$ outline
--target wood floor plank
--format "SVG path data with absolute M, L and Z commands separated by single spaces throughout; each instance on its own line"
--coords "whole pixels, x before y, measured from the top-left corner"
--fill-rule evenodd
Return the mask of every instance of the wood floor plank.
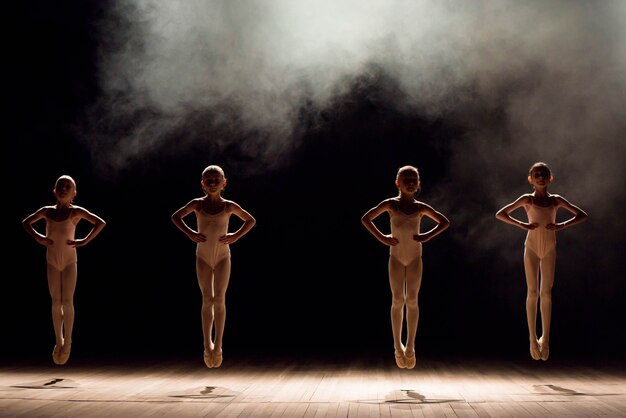
M 122 364 L 112 367 L 86 363 L 64 368 L 29 364 L 0 366 L 0 415 L 24 417 L 58 417 L 70 415 L 101 418 L 123 416 L 151 417 L 176 416 L 316 418 L 347 417 L 388 418 L 405 417 L 481 417 L 626 416 L 626 372 L 623 367 L 603 368 L 578 365 L 523 362 L 514 363 L 466 362 L 421 359 L 420 368 L 408 371 L 398 368 L 391 362 L 354 362 L 349 364 L 305 363 L 286 360 L 280 363 L 246 362 L 229 359 L 229 364 L 219 369 L 207 369 L 202 362 L 170 361 L 147 364 Z

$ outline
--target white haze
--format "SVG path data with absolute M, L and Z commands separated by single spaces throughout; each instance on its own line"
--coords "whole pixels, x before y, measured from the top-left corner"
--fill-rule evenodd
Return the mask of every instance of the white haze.
M 552 189 L 584 207 L 595 216 L 604 216 L 612 212 L 611 201 L 624 201 L 626 121 L 626 2 L 569 0 L 551 1 L 320 0 L 311 2 L 289 0 L 241 1 L 129 1 L 120 1 L 100 27 L 102 50 L 99 69 L 103 96 L 91 116 L 97 120 L 86 139 L 93 144 L 104 169 L 115 171 L 156 152 L 179 152 L 201 141 L 221 149 L 236 141 L 254 159 L 255 169 L 276 169 L 302 141 L 302 127 L 298 117 L 303 106 L 320 112 L 355 85 L 351 82 L 375 65 L 398 83 L 403 97 L 389 97 L 389 106 L 425 117 L 453 118 L 466 134 L 453 141 L 445 179 L 438 179 L 440 194 L 433 203 L 446 209 L 458 224 L 468 225 L 465 237 L 470 241 L 482 238 L 484 247 L 504 246 L 507 235 L 493 233 L 493 212 L 529 189 L 525 179 L 527 168 L 535 161 L 547 161 L 557 175 Z M 481 198 L 472 201 L 462 197 L 473 191 Z M 492 114 L 501 115 L 495 124 Z M 121 125 L 122 131 L 109 128 Z

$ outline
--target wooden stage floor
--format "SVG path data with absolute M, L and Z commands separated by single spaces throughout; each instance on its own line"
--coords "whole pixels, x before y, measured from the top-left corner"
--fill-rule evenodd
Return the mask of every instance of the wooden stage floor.
M 0 417 L 204 417 L 467 417 L 626 416 L 626 372 L 622 365 L 580 365 L 562 362 L 447 360 L 421 359 L 414 370 L 397 369 L 392 359 L 329 361 L 315 361 L 230 359 L 226 356 L 220 369 L 206 369 L 201 359 L 129 361 L 123 363 L 70 360 L 66 366 L 28 363 L 0 365 Z

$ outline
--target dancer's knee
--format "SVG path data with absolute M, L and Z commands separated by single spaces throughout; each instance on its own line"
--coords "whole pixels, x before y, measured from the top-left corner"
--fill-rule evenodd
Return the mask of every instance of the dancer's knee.
M 62 306 L 64 312 L 66 313 L 74 310 L 73 301 L 72 299 L 63 299 Z
M 539 297 L 539 294 L 538 289 L 534 288 L 528 288 L 527 291 L 527 300 L 530 301 L 537 301 Z
M 405 297 L 402 295 L 394 295 L 392 298 L 392 309 L 402 309 L 405 304 Z
M 540 295 L 542 302 L 546 302 L 551 301 L 551 288 L 547 289 L 543 289 L 542 287 Z
M 405 302 L 407 309 L 412 309 L 416 310 L 418 307 L 418 298 L 416 297 L 407 297 Z
M 223 309 L 225 306 L 225 296 L 223 295 L 217 295 L 213 297 L 213 303 L 215 308 L 218 309 Z

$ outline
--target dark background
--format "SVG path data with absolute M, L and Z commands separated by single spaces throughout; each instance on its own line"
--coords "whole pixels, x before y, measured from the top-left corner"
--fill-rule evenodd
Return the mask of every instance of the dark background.
M 102 130 L 114 138 L 118 124 L 87 128 L 103 94 L 98 73 L 102 42 L 93 25 L 106 14 L 106 3 L 71 2 L 61 5 L 35 1 L 16 14 L 14 57 L 10 85 L 9 133 L 5 138 L 5 269 L 2 294 L 3 360 L 11 361 L 47 358 L 54 344 L 46 279 L 45 252 L 22 229 L 20 221 L 41 206 L 55 203 L 51 190 L 58 175 L 71 174 L 78 183 L 77 203 L 105 218 L 107 226 L 91 245 L 79 249 L 73 358 L 164 357 L 199 356 L 203 349 L 200 322 L 201 299 L 195 276 L 195 246 L 170 222 L 170 214 L 200 193 L 200 174 L 207 164 L 220 164 L 229 180 L 224 197 L 235 200 L 256 217 L 258 225 L 231 248 L 233 266 L 227 297 L 227 316 L 224 351 L 233 355 L 315 356 L 391 355 L 393 348 L 389 318 L 390 296 L 387 274 L 388 251 L 360 224 L 360 216 L 380 201 L 397 193 L 393 184 L 398 166 L 409 164 L 419 167 L 424 189 L 417 198 L 431 204 L 451 218 L 451 229 L 425 245 L 417 347 L 418 356 L 477 356 L 529 359 L 522 257 L 524 232 L 497 222 L 493 216 L 499 208 L 526 191 L 525 172 L 534 161 L 544 159 L 539 148 L 519 157 L 519 165 L 481 166 L 479 159 L 468 172 L 479 178 L 454 186 L 458 159 L 474 160 L 477 156 L 453 151 L 471 132 L 467 115 L 481 114 L 480 123 L 501 130 L 504 111 L 497 106 L 459 109 L 433 117 L 398 110 L 389 98 L 402 93 L 383 68 L 372 68 L 365 89 L 356 76 L 352 86 L 313 119 L 303 107 L 300 140 L 277 166 L 251 173 L 247 165 L 259 165 L 253 153 L 235 144 L 217 146 L 209 140 L 188 145 L 185 130 L 170 133 L 170 143 L 116 171 L 101 170 L 101 155 L 84 141 L 82 132 Z M 624 305 L 624 194 L 613 195 L 611 216 L 598 218 L 583 189 L 559 187 L 558 191 L 589 212 L 591 220 L 559 235 L 556 281 L 553 293 L 552 358 L 592 359 L 623 358 L 626 342 L 623 331 Z M 473 222 L 488 226 L 510 245 L 479 245 Z M 505 171 L 517 187 L 492 197 L 484 178 L 499 179 Z M 383 215 L 377 224 L 384 230 L 389 222 Z M 562 162 L 553 158 L 547 163 L 558 167 Z M 239 225 L 234 217 L 230 229 Z

